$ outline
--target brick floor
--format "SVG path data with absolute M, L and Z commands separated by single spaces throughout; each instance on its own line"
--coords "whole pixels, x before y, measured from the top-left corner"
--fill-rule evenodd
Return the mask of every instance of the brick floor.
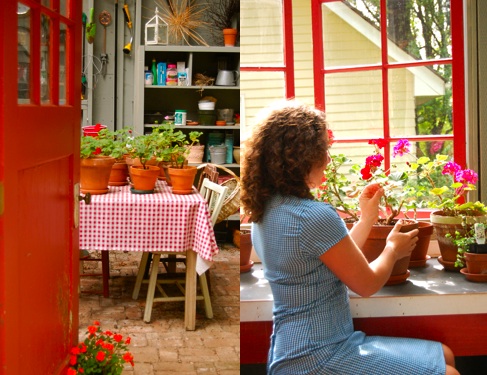
M 135 358 L 135 367 L 126 366 L 122 374 L 127 375 L 185 375 L 208 374 L 235 375 L 240 373 L 240 352 L 239 307 L 240 303 L 239 292 L 239 251 L 231 244 L 220 245 L 220 250 L 211 269 L 211 294 L 214 318 L 209 320 L 205 317 L 203 301 L 197 301 L 196 331 L 185 331 L 184 326 L 184 302 L 164 303 L 155 303 L 153 309 L 151 323 L 145 324 L 142 319 L 144 311 L 146 286 L 142 286 L 138 301 L 133 301 L 131 297 L 141 253 L 110 252 L 110 298 L 104 298 L 100 295 L 80 293 L 80 340 L 84 338 L 86 327 L 96 320 L 100 321 L 102 329 L 106 329 L 131 337 L 132 341 L 129 347 Z M 101 277 L 81 277 L 81 292 L 101 290 Z M 99 267 L 99 262 L 84 262 L 83 267 L 84 272 L 92 272 L 91 267 Z

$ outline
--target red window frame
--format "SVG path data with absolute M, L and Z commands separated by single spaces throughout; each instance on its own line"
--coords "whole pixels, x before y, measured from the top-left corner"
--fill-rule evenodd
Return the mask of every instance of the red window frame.
M 294 61 L 293 30 L 292 19 L 293 15 L 292 10 L 292 0 L 282 0 L 283 31 L 283 40 L 284 46 L 283 55 L 283 66 L 268 66 L 264 67 L 260 66 L 248 66 L 239 68 L 241 71 L 254 72 L 263 72 L 267 71 L 276 72 L 283 72 L 285 79 L 285 95 L 287 100 L 295 97 Z
M 326 111 L 325 94 L 325 79 L 328 74 L 369 70 L 382 70 L 383 120 L 384 129 L 382 137 L 388 142 L 384 152 L 386 170 L 390 165 L 390 144 L 402 137 L 391 137 L 390 132 L 389 113 L 388 70 L 399 68 L 432 65 L 440 63 L 452 65 L 453 115 L 453 135 L 439 135 L 407 137 L 413 141 L 433 141 L 438 140 L 442 141 L 449 140 L 453 142 L 455 162 L 463 166 L 466 166 L 466 130 L 464 56 L 463 9 L 463 0 L 451 0 L 450 4 L 452 44 L 452 57 L 445 59 L 437 59 L 433 61 L 417 61 L 405 63 L 389 63 L 387 47 L 387 27 L 381 27 L 381 39 L 382 43 L 381 58 L 381 63 L 372 65 L 359 65 L 352 67 L 326 68 L 324 64 L 322 11 L 322 4 L 335 2 L 340 0 L 312 0 L 311 6 L 312 20 L 313 55 L 314 85 L 315 107 Z M 386 25 L 386 0 L 380 0 L 381 12 L 381 24 Z M 356 138 L 351 138 L 346 140 L 335 139 L 339 143 L 354 143 L 368 141 L 368 139 Z

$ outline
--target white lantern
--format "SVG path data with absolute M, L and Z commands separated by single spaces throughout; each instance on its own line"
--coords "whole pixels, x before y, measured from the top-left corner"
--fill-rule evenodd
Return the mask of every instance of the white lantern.
M 158 8 L 156 6 L 155 12 L 155 16 L 150 19 L 145 26 L 145 45 L 160 45 L 158 44 L 167 45 L 168 43 L 168 24 L 164 20 L 159 14 Z

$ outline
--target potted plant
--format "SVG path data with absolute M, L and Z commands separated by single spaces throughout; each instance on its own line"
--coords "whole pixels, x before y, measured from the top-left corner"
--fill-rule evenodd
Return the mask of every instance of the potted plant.
M 240 273 L 245 273 L 249 272 L 252 268 L 254 264 L 253 260 L 251 258 L 252 252 L 251 229 L 251 224 L 247 222 L 248 216 L 240 212 L 240 224 L 239 228 L 233 231 L 233 242 L 236 247 L 239 248 L 240 256 Z
M 123 128 L 113 132 L 106 130 L 101 130 L 99 133 L 99 137 L 103 137 L 113 141 L 107 143 L 102 152 L 107 155 L 115 158 L 115 163 L 113 164 L 109 179 L 108 186 L 122 186 L 128 184 L 128 167 L 126 159 L 129 152 L 129 143 L 133 137 L 131 128 Z
M 154 134 L 150 134 L 146 135 L 142 134 L 135 137 L 131 140 L 129 154 L 131 159 L 136 159 L 141 164 L 132 164 L 130 167 L 130 175 L 133 186 L 130 192 L 140 194 L 153 193 L 155 186 L 157 180 L 161 169 L 156 165 L 151 165 L 151 162 L 156 160 L 156 144 L 154 140 Z
M 467 280 L 479 282 L 487 282 L 487 244 L 485 244 L 485 231 L 487 227 L 484 223 L 477 223 L 472 226 L 468 225 L 464 222 L 464 232 L 456 231 L 454 235 L 448 234 L 446 235 L 458 249 L 455 266 L 466 276 Z
M 104 194 L 108 192 L 108 183 L 112 167 L 115 162 L 115 158 L 107 155 L 109 146 L 113 142 L 109 137 L 99 136 L 81 136 L 80 157 L 80 189 L 82 193 L 89 193 L 94 195 L 99 194 Z
M 197 171 L 196 166 L 188 166 L 187 158 L 193 146 L 198 143 L 199 137 L 204 133 L 193 131 L 187 135 L 180 131 L 175 131 L 174 126 L 168 125 L 164 125 L 155 129 L 153 133 L 154 141 L 156 145 L 156 150 L 157 160 L 167 163 L 167 178 L 170 182 L 172 187 L 172 192 L 176 194 L 189 194 L 193 191 L 192 187 Z
M 417 158 L 411 153 L 411 145 L 407 139 L 402 139 L 398 141 L 393 150 L 393 158 L 406 156 L 410 159 L 403 163 L 401 168 L 396 164 L 393 170 L 385 171 L 381 169 L 383 158 L 379 151 L 386 143 L 381 139 L 368 141 L 376 147 L 376 152 L 367 158 L 365 166 L 355 165 L 351 167 L 351 175 L 360 175 L 356 183 L 349 184 L 349 176 L 338 172 L 339 168 L 350 160 L 344 155 L 332 156 L 329 166 L 325 174 L 326 178 L 325 190 L 318 191 L 318 197 L 333 204 L 339 211 L 355 220 L 357 219 L 357 200 L 348 198 L 358 196 L 365 183 L 378 182 L 384 187 L 385 195 L 382 216 L 386 222 L 390 222 L 400 214 L 407 218 L 416 218 L 416 209 L 421 208 L 433 208 L 437 210 L 431 214 L 431 222 L 435 226 L 442 255 L 445 242 L 454 248 L 453 258 L 446 264 L 442 258 L 438 260 L 447 268 L 450 264 L 454 265 L 456 258 L 456 248 L 435 221 L 436 216 L 443 218 L 451 216 L 457 223 L 453 230 L 462 230 L 462 216 L 468 216 L 467 221 L 472 223 L 481 219 L 479 215 L 485 212 L 485 206 L 479 202 L 462 202 L 468 190 L 473 190 L 477 178 L 476 173 L 468 169 L 463 170 L 457 165 L 449 160 L 447 155 L 437 154 L 433 160 L 425 156 Z M 425 236 L 431 236 L 431 227 L 426 223 L 419 223 L 420 232 L 418 244 L 429 243 L 429 237 L 423 238 L 423 232 L 430 231 Z M 424 264 L 426 260 L 416 259 L 418 265 Z M 450 187 L 436 187 L 448 183 L 451 178 Z
M 415 200 L 414 187 L 408 186 L 410 174 L 400 170 L 383 170 L 382 165 L 384 158 L 380 151 L 386 143 L 381 139 L 368 141 L 375 147 L 374 153 L 367 157 L 364 164 L 353 164 L 347 174 L 343 172 L 344 167 L 352 161 L 343 154 L 337 155 L 332 155 L 324 174 L 322 186 L 315 191 L 316 199 L 332 204 L 343 217 L 349 228 L 359 219 L 359 205 L 358 198 L 365 186 L 373 182 L 380 184 L 384 190 L 384 195 L 380 208 L 380 219 L 373 227 L 363 248 L 364 253 L 369 262 L 377 258 L 385 246 L 387 237 L 399 216 L 409 220 L 411 225 L 403 226 L 403 230 L 410 230 L 418 226 L 420 240 L 414 252 L 420 252 L 419 261 L 415 258 L 415 262 L 410 264 L 410 258 L 401 259 L 396 264 L 389 280 L 386 285 L 396 284 L 405 281 L 409 275 L 408 267 L 419 266 L 426 264 L 426 254 L 432 232 L 432 224 L 424 223 L 419 224 L 416 220 L 416 211 L 418 204 Z M 394 149 L 395 156 L 403 155 L 409 151 L 399 142 Z M 329 130 L 329 144 L 333 144 L 333 133 Z
M 130 337 L 124 338 L 122 335 L 108 331 L 102 331 L 99 322 L 95 321 L 88 329 L 86 333 L 87 337 L 70 351 L 69 367 L 67 371 L 67 375 L 84 374 L 121 374 L 125 363 L 129 363 L 134 367 L 134 360 L 133 356 L 128 350 L 128 346 L 131 341 Z
M 224 46 L 235 46 L 236 44 L 238 31 L 237 26 L 239 20 L 240 6 L 240 0 L 217 0 L 207 12 L 207 16 L 212 27 L 211 32 L 216 44 L 221 44 L 222 36 L 223 33 L 223 42 Z

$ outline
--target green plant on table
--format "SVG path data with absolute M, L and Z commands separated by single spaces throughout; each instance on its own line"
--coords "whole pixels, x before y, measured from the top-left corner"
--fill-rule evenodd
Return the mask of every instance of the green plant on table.
M 132 130 L 129 128 L 125 128 L 115 131 L 111 131 L 107 129 L 101 129 L 95 137 L 91 136 L 82 136 L 81 141 L 80 154 L 82 158 L 87 158 L 94 157 L 98 155 L 109 156 L 113 157 L 118 160 L 122 159 L 129 151 L 128 145 L 132 138 Z
M 108 374 L 117 375 L 121 374 L 125 363 L 129 363 L 134 367 L 134 360 L 133 355 L 127 350 L 131 340 L 130 337 L 125 338 L 121 335 L 107 331 L 102 331 L 99 321 L 95 321 L 92 326 L 88 326 L 86 339 L 71 349 L 70 356 L 69 367 L 67 371 L 67 375 L 84 374 L 88 375 L 93 374 Z
M 129 149 L 129 153 L 130 157 L 135 159 L 139 159 L 142 165 L 143 169 L 148 169 L 147 162 L 153 158 L 155 158 L 157 149 L 153 134 L 148 134 L 146 135 L 142 134 L 136 136 L 131 140 Z
M 171 125 L 163 125 L 153 129 L 152 137 L 155 147 L 157 160 L 162 161 L 169 162 L 172 168 L 183 168 L 186 163 L 187 157 L 192 146 L 198 143 L 199 138 L 203 133 L 201 132 L 193 131 L 186 135 L 181 130 L 175 131 L 175 127 Z

